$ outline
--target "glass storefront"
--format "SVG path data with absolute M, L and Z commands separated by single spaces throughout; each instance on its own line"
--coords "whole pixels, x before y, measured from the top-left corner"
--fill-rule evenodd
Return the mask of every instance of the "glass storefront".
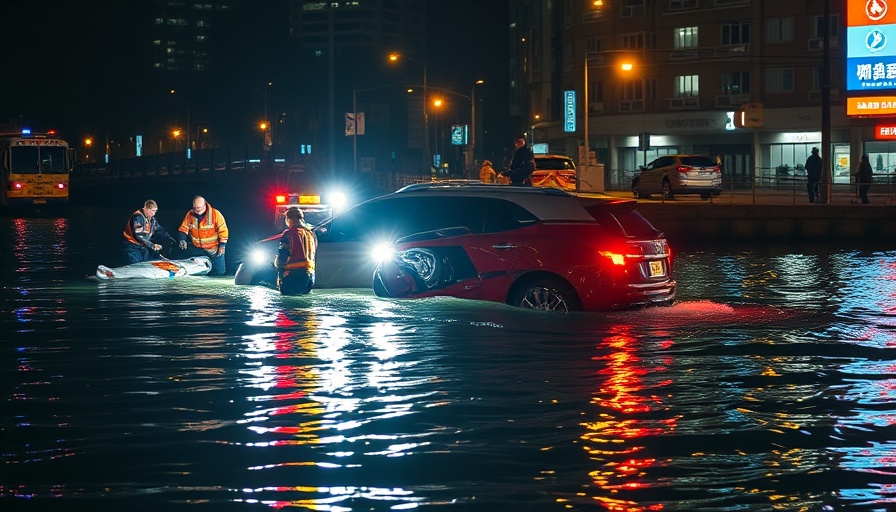
M 768 158 L 769 166 L 758 170 L 758 175 L 771 178 L 805 177 L 805 163 L 810 154 L 813 147 L 820 147 L 820 143 L 768 144 Z M 833 183 L 850 183 L 850 149 L 848 144 L 832 144 L 833 161 Z M 892 156 L 894 164 L 896 162 L 896 151 Z

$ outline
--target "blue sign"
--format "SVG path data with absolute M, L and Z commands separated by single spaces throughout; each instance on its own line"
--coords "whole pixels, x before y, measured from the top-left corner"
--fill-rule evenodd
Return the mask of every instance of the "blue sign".
M 564 91 L 564 132 L 576 132 L 576 99 L 574 90 Z
M 872 25 L 847 27 L 847 43 L 846 84 L 847 91 L 881 91 L 896 90 L 896 25 L 889 24 L 885 25 Z

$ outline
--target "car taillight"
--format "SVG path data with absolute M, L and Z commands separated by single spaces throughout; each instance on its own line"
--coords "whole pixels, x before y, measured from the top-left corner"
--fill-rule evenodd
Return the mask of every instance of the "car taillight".
M 693 168 L 689 166 L 677 166 L 677 171 L 682 173 L 691 171 Z
M 60 182 L 56 184 L 56 188 L 63 190 L 66 188 L 66 184 L 62 182 Z
M 21 190 L 24 188 L 24 184 L 21 182 L 10 182 L 7 189 L 16 191 Z
M 618 265 L 625 265 L 625 260 L 626 256 L 625 254 L 611 251 L 599 251 L 600 255 L 607 258 L 611 260 L 613 264 Z

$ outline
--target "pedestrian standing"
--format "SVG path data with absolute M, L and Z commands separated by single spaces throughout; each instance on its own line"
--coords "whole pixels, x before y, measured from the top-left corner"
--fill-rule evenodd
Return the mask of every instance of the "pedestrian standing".
M 526 143 L 525 137 L 521 135 L 517 137 L 514 144 L 515 150 L 507 174 L 512 185 L 519 186 L 532 186 L 530 176 L 535 169 L 534 154 L 532 150 Z
M 820 179 L 822 164 L 822 160 L 818 153 L 819 153 L 818 147 L 812 147 L 811 154 L 806 160 L 805 167 L 807 174 L 807 185 L 808 199 L 810 203 L 815 202 L 818 192 L 818 184 Z
M 864 154 L 859 165 L 858 170 L 855 174 L 860 200 L 862 204 L 869 204 L 868 192 L 873 178 L 873 171 L 867 154 Z

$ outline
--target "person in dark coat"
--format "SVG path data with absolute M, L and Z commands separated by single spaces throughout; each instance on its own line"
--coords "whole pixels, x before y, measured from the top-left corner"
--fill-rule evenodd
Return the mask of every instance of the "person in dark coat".
M 515 141 L 515 150 L 507 173 L 505 174 L 510 178 L 511 185 L 520 186 L 531 186 L 530 176 L 535 169 L 534 154 L 531 148 L 526 143 L 524 136 L 519 136 Z
M 855 174 L 856 182 L 858 186 L 859 196 L 862 204 L 869 204 L 868 192 L 873 178 L 873 171 L 867 154 L 864 154 L 859 165 L 858 170 Z
M 810 203 L 816 201 L 816 197 L 818 193 L 818 185 L 821 173 L 822 165 L 822 160 L 818 153 L 820 151 L 814 146 L 811 151 L 811 155 L 806 159 L 805 167 L 807 174 L 807 184 L 808 198 Z

